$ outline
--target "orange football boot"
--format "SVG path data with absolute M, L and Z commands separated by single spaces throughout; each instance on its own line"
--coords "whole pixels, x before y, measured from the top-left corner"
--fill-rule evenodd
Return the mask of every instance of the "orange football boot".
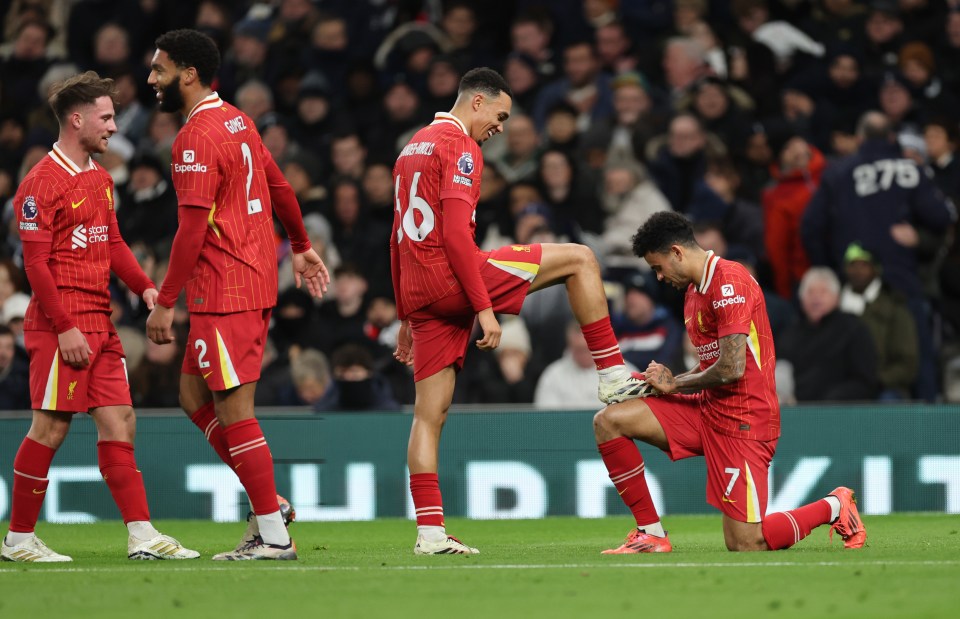
M 839 516 L 831 527 L 830 534 L 831 540 L 834 531 L 839 533 L 844 542 L 845 548 L 852 549 L 858 549 L 863 547 L 867 536 L 865 528 L 860 518 L 856 504 L 855 492 L 847 487 L 838 487 L 829 494 L 839 499 L 841 504 Z
M 672 551 L 672 546 L 667 536 L 659 537 L 643 532 L 636 528 L 634 528 L 627 537 L 625 541 L 619 548 L 604 550 L 601 554 L 628 554 L 651 553 L 664 553 Z

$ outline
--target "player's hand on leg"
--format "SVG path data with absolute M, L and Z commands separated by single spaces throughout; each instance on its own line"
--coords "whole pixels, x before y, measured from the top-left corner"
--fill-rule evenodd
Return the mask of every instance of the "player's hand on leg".
M 146 325 L 147 335 L 155 344 L 166 344 L 174 341 L 172 326 L 174 314 L 173 309 L 164 307 L 160 305 L 156 305 L 149 315 Z
M 483 337 L 475 343 L 480 350 L 494 350 L 499 346 L 502 330 L 498 321 L 492 308 L 487 308 L 478 314 L 479 323 L 483 332 Z
M 301 281 L 305 282 L 309 293 L 314 297 L 321 298 L 326 291 L 330 280 L 329 272 L 316 251 L 312 249 L 299 254 L 292 254 L 292 266 L 297 288 L 301 288 Z
M 413 342 L 411 329 L 408 321 L 403 320 L 398 335 L 397 346 L 394 355 L 396 359 L 405 365 L 410 366 L 413 364 Z
M 644 374 L 646 383 L 654 388 L 661 394 L 668 394 L 676 391 L 676 381 L 670 369 L 665 366 L 652 360 Z
M 61 354 L 65 362 L 74 367 L 85 367 L 89 365 L 90 361 L 90 357 L 93 353 L 85 336 L 76 326 L 65 332 L 58 335 L 58 343 Z

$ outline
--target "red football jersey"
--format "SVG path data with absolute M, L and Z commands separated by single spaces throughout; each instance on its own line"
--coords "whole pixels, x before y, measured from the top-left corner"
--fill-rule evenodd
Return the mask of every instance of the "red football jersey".
M 119 233 L 114 205 L 113 180 L 106 170 L 92 161 L 92 169 L 84 171 L 62 153 L 56 143 L 52 151 L 33 167 L 19 186 L 13 202 L 21 239 L 50 242 L 49 267 L 57 287 L 64 309 L 75 318 L 77 327 L 83 332 L 113 332 L 114 327 L 110 319 L 110 237 Z M 24 317 L 24 330 L 56 331 L 40 307 L 37 298 L 32 297 Z
M 210 209 L 207 231 L 198 262 L 186 285 L 188 310 L 192 312 L 229 313 L 273 307 L 277 299 L 278 273 L 271 204 L 264 163 L 269 156 L 251 119 L 213 93 L 195 106 L 176 138 L 172 151 L 171 172 L 179 203 Z
M 720 433 L 741 438 L 766 441 L 777 438 L 780 433 L 780 412 L 775 383 L 775 350 L 763 295 L 758 284 L 741 264 L 721 259 L 709 251 L 706 267 L 699 286 L 691 284 L 686 293 L 684 311 L 685 324 L 690 338 L 698 353 L 701 372 L 717 362 L 720 353 L 719 338 L 734 334 L 747 334 L 746 368 L 741 379 L 729 384 L 703 390 L 701 394 L 704 419 Z
M 391 239 L 391 258 L 399 269 L 399 290 L 394 290 L 398 305 L 407 314 L 448 296 L 459 293 L 462 287 L 450 266 L 444 241 L 442 199 L 453 197 L 460 198 L 473 206 L 474 212 L 471 221 L 471 234 L 475 235 L 476 206 L 478 202 L 483 161 L 479 146 L 467 133 L 466 128 L 458 118 L 446 113 L 438 113 L 431 124 L 417 132 L 401 152 L 394 167 L 395 197 L 394 227 Z

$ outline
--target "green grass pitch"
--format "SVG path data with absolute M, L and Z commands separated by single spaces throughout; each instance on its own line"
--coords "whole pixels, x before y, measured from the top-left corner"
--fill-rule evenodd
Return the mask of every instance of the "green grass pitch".
M 323 618 L 443 618 L 628 617 L 635 619 L 678 617 L 735 618 L 951 618 L 960 616 L 960 519 L 956 515 L 903 514 L 865 519 L 869 535 L 866 549 L 846 551 L 837 535 L 831 543 L 823 526 L 793 549 L 772 553 L 729 553 L 724 549 L 719 516 L 667 516 L 674 553 L 663 555 L 601 556 L 599 551 L 618 544 L 632 525 L 628 517 L 593 520 L 559 518 L 531 521 L 448 521 L 448 530 L 481 549 L 480 556 L 415 557 L 412 553 L 415 531 L 413 523 L 401 520 L 347 523 L 295 523 L 291 528 L 301 556 L 297 563 L 213 563 L 208 557 L 235 545 L 244 525 L 186 521 L 159 522 L 157 527 L 203 553 L 199 560 L 178 562 L 129 562 L 125 557 L 125 531 L 117 521 L 87 525 L 40 525 L 37 532 L 54 550 L 74 556 L 73 564 L 0 564 L 0 617 L 125 618 L 142 619 L 176 617 L 290 619 Z

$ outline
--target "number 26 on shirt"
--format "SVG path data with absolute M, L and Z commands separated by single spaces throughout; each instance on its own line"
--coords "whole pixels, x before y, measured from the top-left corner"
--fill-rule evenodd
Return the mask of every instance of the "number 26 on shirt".
M 401 224 L 397 231 L 397 239 L 398 243 L 403 240 L 405 234 L 412 242 L 422 242 L 435 226 L 435 215 L 429 204 L 422 198 L 417 195 L 417 186 L 422 172 L 416 172 L 413 177 L 408 196 L 408 207 L 404 213 L 400 198 L 400 188 L 401 178 L 399 174 L 395 180 L 396 211 L 401 215 Z M 418 226 L 415 222 L 415 211 L 420 211 L 422 219 Z

